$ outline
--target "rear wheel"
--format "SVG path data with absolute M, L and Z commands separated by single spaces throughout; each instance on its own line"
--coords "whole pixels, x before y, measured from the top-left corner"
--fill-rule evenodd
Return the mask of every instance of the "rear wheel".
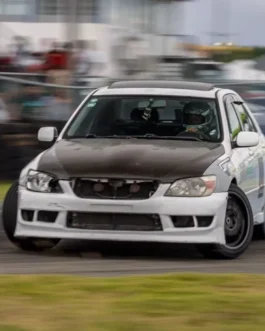
M 250 244 L 252 239 L 254 227 L 253 216 L 252 210 L 249 202 L 243 191 L 238 187 L 234 184 L 231 184 L 229 191 L 227 207 L 225 219 L 225 229 L 224 227 L 226 241 L 226 245 L 214 244 L 197 245 L 197 249 L 204 257 L 214 259 L 233 259 L 238 257 L 243 254 Z
M 3 206 L 2 215 L 3 227 L 6 234 L 9 240 L 15 245 L 21 249 L 27 251 L 41 251 L 52 248 L 59 243 L 60 239 L 52 239 L 30 238 L 18 238 L 14 236 L 17 220 L 18 196 L 18 182 L 16 180 L 10 188 L 5 197 Z

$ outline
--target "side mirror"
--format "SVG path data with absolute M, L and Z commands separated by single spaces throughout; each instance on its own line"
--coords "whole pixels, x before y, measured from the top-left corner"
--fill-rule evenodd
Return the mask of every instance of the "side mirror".
M 259 137 L 258 133 L 254 132 L 250 132 L 242 131 L 243 132 L 239 132 L 238 136 L 237 134 L 236 145 L 238 147 L 253 147 L 258 145 L 259 143 Z
M 53 127 L 43 127 L 39 129 L 38 134 L 38 141 L 40 142 L 40 146 L 45 149 L 47 149 L 53 145 L 56 140 L 58 136 L 58 133 L 57 128 Z

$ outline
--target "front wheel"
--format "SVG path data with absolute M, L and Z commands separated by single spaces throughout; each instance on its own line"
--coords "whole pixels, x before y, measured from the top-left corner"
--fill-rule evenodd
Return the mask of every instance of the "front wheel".
M 6 234 L 9 240 L 16 246 L 23 250 L 28 251 L 41 251 L 53 248 L 53 247 L 59 243 L 60 239 L 52 239 L 30 238 L 18 238 L 14 236 L 17 220 L 18 198 L 18 180 L 12 184 L 5 197 L 3 205 L 2 216 L 3 227 Z
M 231 184 L 228 194 L 228 200 L 224 227 L 226 243 L 225 245 L 215 244 L 207 244 L 197 245 L 197 249 L 204 257 L 214 259 L 234 259 L 242 255 L 251 243 L 254 229 L 253 215 L 250 203 L 242 190 L 234 184 Z

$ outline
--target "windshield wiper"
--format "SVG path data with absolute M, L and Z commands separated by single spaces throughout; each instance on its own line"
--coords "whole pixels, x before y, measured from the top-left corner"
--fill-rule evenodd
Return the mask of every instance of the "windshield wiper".
M 171 140 L 180 140 L 197 141 L 204 141 L 196 137 L 186 137 L 180 136 L 182 137 L 174 136 L 159 136 L 152 134 L 145 134 L 147 135 L 139 136 L 133 136 L 134 138 L 141 139 L 154 139 Z
M 201 141 L 199 142 L 203 141 L 207 141 L 208 140 L 200 139 L 197 137 L 182 137 L 184 136 L 180 137 L 176 136 L 177 137 L 173 137 L 174 139 L 179 140 L 195 141 Z
M 104 139 L 132 139 L 135 137 L 131 136 L 116 135 L 104 136 L 98 136 L 94 134 L 88 134 L 84 137 L 87 138 L 95 138 L 99 139 L 103 138 Z
M 178 140 L 197 141 L 202 141 L 204 140 L 197 138 L 199 137 L 187 136 L 188 137 L 180 136 L 160 136 L 153 134 L 147 134 L 140 136 L 126 136 L 118 135 L 102 136 L 98 136 L 94 134 L 88 134 L 84 137 L 87 138 L 107 139 L 148 139 L 171 140 Z

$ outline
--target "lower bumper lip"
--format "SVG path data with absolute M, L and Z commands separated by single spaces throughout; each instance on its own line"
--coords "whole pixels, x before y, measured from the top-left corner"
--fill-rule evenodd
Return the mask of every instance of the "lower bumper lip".
M 201 198 L 167 198 L 163 196 L 163 192 L 167 189 L 168 185 L 162 186 L 155 196 L 147 200 L 135 201 L 98 201 L 78 198 L 73 194 L 69 183 L 64 182 L 63 186 L 65 194 L 42 194 L 31 192 L 21 189 L 19 192 L 19 204 L 18 221 L 15 236 L 21 236 L 75 239 L 102 240 L 135 241 L 140 241 L 196 243 L 224 243 L 224 233 L 223 229 L 227 198 L 227 193 L 216 193 L 209 197 Z M 161 220 L 162 231 L 150 231 L 138 229 L 133 230 L 128 227 L 112 229 L 113 230 L 103 229 L 80 229 L 67 227 L 67 215 L 70 210 L 70 212 L 109 213 L 128 213 L 132 215 L 141 214 L 158 214 Z M 207 228 L 175 228 L 170 215 L 189 215 L 191 214 L 199 216 L 212 215 L 214 218 L 211 226 Z M 20 211 L 22 209 L 57 211 L 58 215 L 55 223 L 51 224 L 37 221 L 36 217 L 32 222 L 26 222 L 21 218 Z

